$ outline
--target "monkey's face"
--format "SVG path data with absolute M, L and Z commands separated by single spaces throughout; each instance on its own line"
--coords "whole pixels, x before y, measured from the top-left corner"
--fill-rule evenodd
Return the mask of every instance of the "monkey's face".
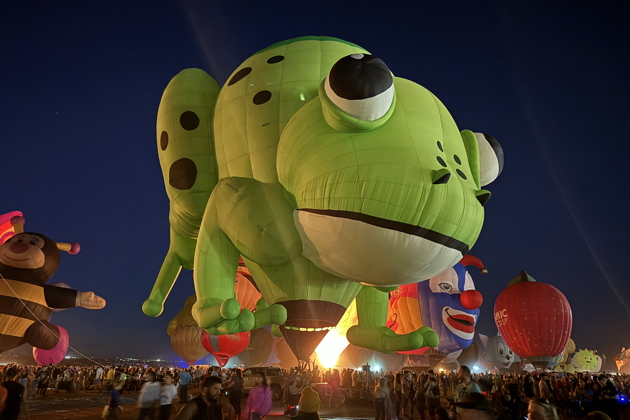
M 45 244 L 45 239 L 35 234 L 23 233 L 14 236 L 0 246 L 0 262 L 7 266 L 23 269 L 37 269 L 43 267 L 46 261 L 46 257 L 43 248 Z

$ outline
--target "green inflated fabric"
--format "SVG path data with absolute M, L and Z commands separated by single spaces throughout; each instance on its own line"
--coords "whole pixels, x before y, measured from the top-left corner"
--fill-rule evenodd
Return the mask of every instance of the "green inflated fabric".
M 168 85 L 163 94 L 158 111 L 157 124 L 157 138 L 158 154 L 164 177 L 166 191 L 170 201 L 169 221 L 171 226 L 170 239 L 170 246 L 150 297 L 144 305 L 143 310 L 147 315 L 156 316 L 162 312 L 164 303 L 182 267 L 192 269 L 196 241 L 208 198 L 218 179 L 214 148 L 213 125 L 214 108 L 220 89 L 216 81 L 201 69 L 186 69 L 174 77 Z
M 479 148 L 467 143 L 478 138 L 460 132 L 445 106 L 428 90 L 408 80 L 393 77 L 384 64 L 357 45 L 328 37 L 303 37 L 277 43 L 249 57 L 231 74 L 217 97 L 215 89 L 203 99 L 216 98 L 212 131 L 178 144 L 177 155 L 160 155 L 168 191 L 176 216 L 185 204 L 181 217 L 194 226 L 203 214 L 196 244 L 196 230 L 180 228 L 179 218 L 171 221 L 177 234 L 164 266 L 173 267 L 194 248 L 194 281 L 198 299 L 192 313 L 200 326 L 212 334 L 238 333 L 273 323 L 299 359 L 306 360 L 329 329 L 335 326 L 352 300 L 356 298 L 359 324 L 347 333 L 351 343 L 384 352 L 403 351 L 437 343 L 436 334 L 427 328 L 399 336 L 386 327 L 387 291 L 399 285 L 422 281 L 451 267 L 475 244 L 483 222 L 483 199 L 488 193 L 479 189 Z M 240 309 L 234 293 L 234 278 L 239 256 L 243 258 L 263 296 L 254 313 Z M 201 186 L 199 196 L 168 190 L 173 159 L 192 158 L 199 170 L 194 187 Z M 171 285 L 161 273 L 150 299 L 145 302 L 145 312 L 152 315 L 162 304 Z M 211 163 L 202 174 L 199 154 L 211 161 L 215 152 L 217 176 Z M 185 186 L 190 177 L 184 164 L 175 185 Z M 164 98 L 157 123 L 163 119 Z M 173 269 L 167 278 L 177 276 Z M 331 70 L 336 78 L 327 78 Z

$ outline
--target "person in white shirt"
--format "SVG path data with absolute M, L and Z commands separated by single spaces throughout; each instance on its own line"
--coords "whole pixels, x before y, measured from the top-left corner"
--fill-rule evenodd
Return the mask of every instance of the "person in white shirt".
M 101 389 L 101 384 L 100 384 L 103 373 L 103 368 L 99 366 L 97 370 L 96 369 L 95 379 L 95 383 L 94 381 L 95 387 L 95 391 L 100 391 Z
M 138 420 L 145 420 L 145 418 L 154 419 L 156 411 L 158 411 L 160 406 L 161 390 L 161 384 L 156 381 L 155 373 L 150 372 L 146 375 L 147 381 L 143 385 L 138 396 L 138 407 L 140 408 Z
M 173 379 L 170 374 L 166 374 L 164 378 L 164 382 L 161 389 L 160 400 L 160 409 L 159 420 L 168 420 L 171 414 L 172 404 L 173 400 L 177 394 L 177 390 L 175 385 L 173 383 Z

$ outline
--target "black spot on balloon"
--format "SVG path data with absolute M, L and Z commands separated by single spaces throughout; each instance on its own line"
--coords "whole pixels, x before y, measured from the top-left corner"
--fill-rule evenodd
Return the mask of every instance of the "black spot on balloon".
M 443 146 L 442 145 L 440 141 L 437 141 L 437 145 L 440 151 L 444 152 Z
M 231 86 L 238 82 L 244 78 L 250 73 L 251 73 L 252 69 L 251 67 L 245 67 L 237 72 L 229 81 L 227 86 Z
M 173 187 L 180 190 L 188 190 L 194 185 L 197 175 L 197 169 L 195 164 L 190 158 L 181 158 L 172 164 L 169 169 L 169 184 Z
M 168 146 L 169 138 L 168 134 L 166 131 L 162 131 L 161 135 L 160 136 L 160 146 L 162 151 L 166 150 Z
M 281 55 L 277 55 L 272 57 L 267 60 L 267 63 L 272 64 L 274 64 L 283 61 L 285 57 Z
M 466 180 L 467 178 L 465 174 L 459 169 L 456 169 L 457 174 L 463 179 Z
M 462 163 L 460 158 L 456 155 L 454 155 L 454 160 L 455 160 L 457 164 L 461 165 L 461 163 Z
M 266 90 L 264 90 L 255 94 L 253 98 L 253 102 L 255 105 L 259 105 L 263 104 L 267 102 L 271 99 L 272 95 L 270 91 Z
M 444 167 L 447 167 L 447 165 L 445 161 L 439 156 L 436 158 L 440 165 Z
M 186 111 L 180 115 L 180 124 L 185 130 L 190 131 L 196 129 L 199 125 L 200 121 L 198 116 L 194 112 L 190 111 Z

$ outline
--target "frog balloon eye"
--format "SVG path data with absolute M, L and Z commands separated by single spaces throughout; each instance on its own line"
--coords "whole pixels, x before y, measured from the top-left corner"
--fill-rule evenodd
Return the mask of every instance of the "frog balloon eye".
M 353 54 L 342 58 L 334 64 L 325 82 L 325 91 L 330 101 L 347 114 L 362 121 L 374 121 L 384 116 L 392 105 L 394 97 L 394 84 L 392 75 L 386 64 L 380 59 L 368 54 Z
M 493 137 L 487 134 L 481 133 L 474 133 L 477 139 L 479 147 L 480 171 L 480 185 L 483 186 L 490 184 L 499 176 L 502 171 L 504 163 L 504 156 L 502 148 L 498 141 Z

